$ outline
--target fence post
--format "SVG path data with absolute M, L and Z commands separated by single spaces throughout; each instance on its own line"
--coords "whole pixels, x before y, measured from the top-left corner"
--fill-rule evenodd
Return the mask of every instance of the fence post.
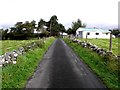
M 111 31 L 110 34 L 110 39 L 109 48 L 109 52 L 112 52 L 112 30 L 108 30 Z
M 118 59 L 120 62 L 120 32 L 118 35 Z
M 87 37 L 88 33 L 86 33 L 86 44 L 87 42 Z

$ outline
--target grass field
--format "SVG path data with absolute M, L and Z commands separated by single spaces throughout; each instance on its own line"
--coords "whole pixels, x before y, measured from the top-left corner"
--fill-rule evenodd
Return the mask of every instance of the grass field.
M 7 52 L 18 49 L 18 47 L 20 47 L 24 45 L 26 45 L 32 42 L 36 41 L 38 40 L 2 40 L 4 41 L 0 41 L 1 45 L 0 43 L 0 47 L 3 49 L 0 49 L 0 55 L 5 54 L 3 53 Z
M 40 61 L 42 57 L 47 50 L 48 48 L 52 43 L 55 39 L 56 38 L 50 37 L 52 38 L 47 38 L 45 41 L 45 43 L 43 47 L 41 48 L 37 48 L 33 50 L 28 51 L 28 52 L 23 55 L 18 57 L 17 62 L 17 64 L 13 65 L 15 64 L 11 64 L 6 66 L 2 68 L 2 88 L 24 88 L 25 85 L 30 76 L 33 74 L 35 69 L 37 68 L 38 64 Z M 21 41 L 16 41 L 15 42 L 19 43 L 20 42 L 21 44 Z M 10 41 L 13 43 L 14 41 Z M 28 40 L 27 42 L 29 42 Z
M 96 45 L 101 48 L 103 48 L 108 51 L 109 49 L 109 39 L 87 39 L 87 43 L 88 42 L 92 42 L 91 43 Z M 112 41 L 112 50 L 113 54 L 118 55 L 118 38 L 113 38 Z M 78 38 L 82 41 L 85 41 L 86 39 L 80 38 Z
M 117 88 L 118 88 L 120 84 L 119 79 L 118 73 L 119 69 L 118 68 L 118 63 L 120 62 L 113 60 L 109 61 L 104 58 L 100 56 L 96 53 L 89 49 L 85 48 L 84 48 L 76 43 L 71 42 L 69 39 L 64 39 L 64 40 L 75 52 L 91 69 L 97 74 L 108 88 L 114 88 L 112 89 Z

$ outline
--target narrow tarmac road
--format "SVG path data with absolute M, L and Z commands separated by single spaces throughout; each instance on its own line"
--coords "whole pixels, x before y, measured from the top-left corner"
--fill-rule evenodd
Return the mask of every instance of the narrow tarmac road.
M 79 59 L 75 54 L 64 42 L 63 40 L 57 39 L 51 46 L 46 53 L 43 58 L 32 77 L 29 79 L 26 85 L 26 88 L 106 88 L 97 76 Z

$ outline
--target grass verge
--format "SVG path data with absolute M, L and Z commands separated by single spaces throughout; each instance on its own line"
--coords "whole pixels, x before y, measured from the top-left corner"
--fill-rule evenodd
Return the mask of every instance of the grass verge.
M 53 38 L 50 38 L 46 39 L 44 46 L 41 48 L 37 48 L 28 52 L 22 56 L 19 56 L 17 60 L 17 64 L 13 65 L 14 64 L 8 65 L 2 69 L 2 88 L 23 88 L 25 85 L 29 77 L 33 74 L 35 69 L 37 68 L 38 64 L 42 58 L 42 57 L 47 50 L 50 45 L 52 44 L 55 39 L 56 38 L 51 37 Z
M 118 88 L 120 84 L 119 82 L 118 75 L 118 61 L 114 61 L 113 59 L 113 61 L 109 61 L 102 57 L 101 57 L 96 53 L 89 49 L 81 47 L 81 46 L 76 43 L 71 42 L 69 39 L 64 39 L 64 40 L 75 52 L 91 69 L 97 74 L 108 88 Z
M 1 45 L 0 43 L 1 50 L 0 48 L 0 55 L 5 54 L 3 53 L 9 52 L 15 50 L 16 50 L 20 47 L 24 45 L 25 47 L 28 43 L 29 44 L 32 42 L 39 41 L 37 40 L 2 40 L 1 42 L 0 40 Z

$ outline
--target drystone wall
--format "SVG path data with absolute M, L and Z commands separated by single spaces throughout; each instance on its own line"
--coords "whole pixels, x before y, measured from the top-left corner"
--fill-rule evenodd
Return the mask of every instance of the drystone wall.
M 77 43 L 83 47 L 86 48 L 88 48 L 95 52 L 101 56 L 106 58 L 107 59 L 114 60 L 118 60 L 119 58 L 119 56 L 113 54 L 113 53 L 106 50 L 102 48 L 99 48 L 97 45 L 93 44 L 89 43 L 91 42 L 82 41 L 78 39 L 74 38 L 69 38 L 73 41 L 71 42 Z
M 23 55 L 28 52 L 28 51 L 33 50 L 38 47 L 42 47 L 44 45 L 44 41 L 42 40 L 38 40 L 40 41 L 33 42 L 25 46 L 21 47 L 20 47 L 16 50 L 10 51 L 12 52 L 6 52 L 5 54 L 0 56 L 0 67 L 3 67 L 9 64 L 16 64 L 17 62 L 17 60 L 18 56 Z

